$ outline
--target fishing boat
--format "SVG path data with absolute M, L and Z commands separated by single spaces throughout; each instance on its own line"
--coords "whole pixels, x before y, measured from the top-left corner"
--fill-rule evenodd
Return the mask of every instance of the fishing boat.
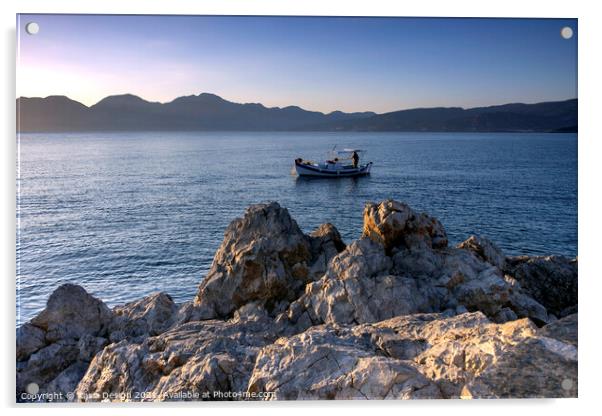
M 300 176 L 312 177 L 331 178 L 354 177 L 368 175 L 372 166 L 372 162 L 355 166 L 352 162 L 354 153 L 358 155 L 364 155 L 366 151 L 359 149 L 346 149 L 335 151 L 336 145 L 331 152 L 331 158 L 323 162 L 316 162 L 299 158 L 295 159 L 295 167 L 296 173 Z

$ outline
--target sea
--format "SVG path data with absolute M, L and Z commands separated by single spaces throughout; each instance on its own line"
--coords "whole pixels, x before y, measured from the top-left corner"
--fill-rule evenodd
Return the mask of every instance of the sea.
M 334 224 L 348 243 L 361 235 L 363 206 L 367 202 L 393 198 L 440 219 L 453 246 L 475 233 L 493 240 L 507 255 L 577 255 L 577 134 L 497 133 L 197 132 L 132 132 L 118 133 L 21 134 L 18 140 L 17 175 L 17 326 L 29 320 L 43 308 L 50 294 L 62 283 L 77 283 L 112 307 L 160 290 L 169 293 L 177 303 L 191 300 L 208 270 L 228 224 L 251 204 L 274 200 L 287 208 L 302 230 L 308 233 L 326 221 Z M 294 158 L 325 160 L 333 149 L 362 148 L 360 163 L 373 162 L 371 175 L 362 178 L 306 179 L 292 175 Z

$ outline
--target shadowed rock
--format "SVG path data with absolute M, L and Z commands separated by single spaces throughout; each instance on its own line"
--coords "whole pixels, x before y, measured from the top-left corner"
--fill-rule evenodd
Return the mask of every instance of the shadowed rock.
M 549 324 L 540 329 L 540 334 L 544 336 L 556 339 L 563 342 L 568 343 L 577 347 L 578 345 L 578 314 L 572 314 Z
M 137 301 L 113 308 L 114 316 L 111 326 L 111 337 L 112 341 L 118 341 L 127 336 L 129 337 L 157 335 L 163 332 L 174 323 L 174 318 L 178 308 L 169 295 L 161 292 L 147 296 Z
M 550 256 L 540 257 L 521 256 L 507 258 L 505 272 L 513 277 L 518 281 L 525 292 L 540 303 L 551 313 L 557 316 L 563 316 L 564 309 L 576 307 L 578 298 L 578 264 L 577 259 L 570 259 L 560 256 Z
M 17 361 L 26 360 L 33 353 L 43 348 L 46 344 L 44 330 L 34 326 L 30 323 L 26 323 L 17 329 L 16 340 L 16 357 Z
M 456 247 L 471 251 L 483 260 L 500 269 L 503 269 L 505 265 L 505 256 L 501 250 L 492 242 L 486 238 L 473 235 Z
M 28 323 L 24 324 L 17 332 L 17 394 L 24 391 L 28 383 L 36 383 L 40 388 L 40 392 L 51 392 L 61 393 L 73 392 L 92 356 L 107 344 L 108 329 L 113 316 L 111 311 L 103 302 L 88 294 L 82 287 L 71 284 L 64 284 L 55 290 L 50 296 L 45 309 Z
M 346 248 L 346 245 L 343 241 L 338 231 L 335 226 L 329 223 L 326 223 L 321 225 L 309 235 L 311 243 L 312 258 L 312 264 L 310 271 L 313 280 L 320 278 L 327 269 L 329 261 L 335 256 Z
M 50 297 L 44 310 L 31 320 L 31 324 L 45 331 L 45 338 L 49 342 L 70 338 L 77 339 L 86 334 L 97 335 L 104 334 L 112 317 L 112 313 L 104 303 L 90 295 L 82 287 L 71 284 L 64 284 L 55 290 Z
M 42 392 L 69 393 L 73 392 L 95 355 L 109 344 L 109 338 L 113 341 L 131 337 L 146 337 L 160 333 L 167 329 L 172 323 L 177 307 L 169 296 L 163 293 L 155 294 L 117 308 L 112 312 L 104 303 L 88 294 L 82 287 L 70 284 L 58 287 L 50 297 L 46 308 L 29 323 L 25 324 L 17 330 L 17 360 L 21 362 L 17 372 L 17 391 L 22 392 L 28 383 L 36 383 Z

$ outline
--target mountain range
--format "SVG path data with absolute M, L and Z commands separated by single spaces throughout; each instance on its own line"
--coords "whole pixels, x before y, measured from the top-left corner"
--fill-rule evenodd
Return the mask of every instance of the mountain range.
M 419 108 L 378 114 L 371 112 L 348 113 L 337 111 L 326 114 L 321 112 L 305 110 L 296 106 L 270 108 L 258 103 L 233 103 L 213 94 L 202 93 L 197 95 L 179 97 L 168 103 L 150 102 L 131 94 L 108 96 L 90 107 L 64 96 L 34 97 L 21 97 L 17 99 L 17 127 L 20 132 L 130 131 L 172 130 L 177 131 L 229 130 L 250 131 L 421 131 L 444 132 L 510 132 L 515 131 L 550 132 L 577 132 L 578 99 L 532 104 L 518 103 L 466 109 L 458 107 Z

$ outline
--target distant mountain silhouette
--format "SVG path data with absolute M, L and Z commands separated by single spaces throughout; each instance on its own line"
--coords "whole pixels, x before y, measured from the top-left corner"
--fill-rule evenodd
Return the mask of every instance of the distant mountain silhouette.
M 337 123 L 330 123 L 323 128 L 335 130 L 352 131 L 424 131 L 447 132 L 497 132 L 520 131 L 551 132 L 576 132 L 578 103 L 577 98 L 564 101 L 539 103 L 535 104 L 508 104 L 495 106 L 466 109 L 452 107 L 448 108 L 423 108 L 397 111 L 354 120 L 343 120 Z
M 324 131 L 510 131 L 566 132 L 577 131 L 577 99 L 535 104 L 512 104 L 468 109 L 456 108 L 421 108 L 378 114 L 371 112 L 347 113 L 336 111 L 326 114 L 314 111 L 308 111 L 296 106 L 268 108 L 258 103 L 241 104 L 228 101 L 214 94 L 203 93 L 198 95 L 179 97 L 168 103 L 150 102 L 131 94 L 110 96 L 89 107 L 63 96 L 51 96 L 44 98 L 30 98 L 22 97 L 17 99 L 17 119 L 19 132 L 113 131 L 178 130 L 307 131 L 313 130 Z

